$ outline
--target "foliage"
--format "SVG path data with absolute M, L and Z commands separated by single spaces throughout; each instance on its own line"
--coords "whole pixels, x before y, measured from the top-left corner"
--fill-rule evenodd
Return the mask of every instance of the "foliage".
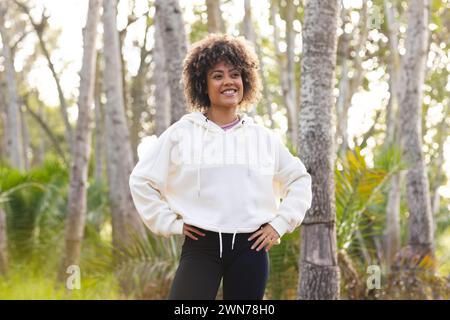
M 64 187 L 67 183 L 67 177 L 66 170 L 58 160 L 47 159 L 42 167 L 37 167 L 26 173 L 22 173 L 14 169 L 3 166 L 0 170 L 2 178 L 0 187 L 3 192 L 14 191 L 9 193 L 8 200 L 4 205 L 7 216 L 7 230 L 9 241 L 10 250 L 13 254 L 13 258 L 21 260 L 31 259 L 34 253 L 38 258 L 41 252 L 38 250 L 39 244 L 49 244 L 53 245 L 57 239 L 54 238 L 61 228 L 62 215 L 59 213 L 64 212 L 65 201 L 64 192 Z
M 125 294 L 130 295 L 137 299 L 167 299 L 169 291 L 170 285 L 175 275 L 176 270 L 178 266 L 182 237 L 172 237 L 166 238 L 153 235 L 149 233 L 146 240 L 140 237 L 136 237 L 133 244 L 120 251 L 114 251 L 118 262 L 114 272 L 125 290 Z
M 347 151 L 345 159 L 338 159 L 335 172 L 337 235 L 337 244 L 339 249 L 348 249 L 355 239 L 357 230 L 363 233 L 366 231 L 368 226 L 362 223 L 367 216 L 366 214 L 370 207 L 383 201 L 382 194 L 382 188 L 392 174 L 401 169 L 400 163 L 399 152 L 393 148 L 388 150 L 380 157 L 378 162 L 374 168 L 370 168 L 363 157 L 359 148 Z
M 291 299 L 293 300 L 297 298 L 298 277 L 299 271 L 298 261 L 299 257 L 300 232 L 295 232 L 284 235 L 280 244 L 273 246 L 269 252 L 269 263 L 270 272 L 265 297 L 268 299 L 280 300 L 281 299 Z

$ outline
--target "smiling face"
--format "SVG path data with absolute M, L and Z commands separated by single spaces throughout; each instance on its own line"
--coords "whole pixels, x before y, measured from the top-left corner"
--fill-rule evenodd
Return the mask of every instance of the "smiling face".
M 235 107 L 242 101 L 244 88 L 241 73 L 239 70 L 232 66 L 223 62 L 219 62 L 207 72 L 207 82 L 208 94 L 210 101 L 210 107 L 228 108 Z

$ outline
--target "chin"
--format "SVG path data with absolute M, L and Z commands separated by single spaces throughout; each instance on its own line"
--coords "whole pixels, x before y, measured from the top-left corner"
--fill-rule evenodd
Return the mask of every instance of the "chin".
M 229 103 L 221 103 L 217 105 L 224 108 L 237 108 L 239 104 L 237 103 L 233 103 L 227 102 Z

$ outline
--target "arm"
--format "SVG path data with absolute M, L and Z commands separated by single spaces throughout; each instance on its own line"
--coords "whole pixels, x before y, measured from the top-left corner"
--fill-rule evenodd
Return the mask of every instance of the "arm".
M 307 171 L 305 166 L 299 158 L 293 156 L 279 138 L 277 138 L 278 149 L 278 162 L 274 176 L 274 181 L 280 185 L 280 194 L 283 199 L 279 207 L 278 214 L 269 224 L 278 232 L 280 238 L 287 232 L 291 232 L 301 224 L 307 211 L 311 206 L 312 198 L 311 181 L 311 177 Z
M 183 234 L 183 222 L 174 211 L 173 212 L 165 200 L 163 196 L 166 185 L 170 162 L 170 155 L 171 147 L 170 134 L 171 130 L 166 130 L 150 148 L 143 155 L 140 159 L 130 175 L 129 184 L 134 203 L 139 214 L 145 224 L 153 233 L 167 237 L 173 234 Z

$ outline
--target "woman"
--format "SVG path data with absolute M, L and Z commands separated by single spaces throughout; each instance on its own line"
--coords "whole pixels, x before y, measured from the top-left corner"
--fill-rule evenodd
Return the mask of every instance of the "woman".
M 158 139 L 154 146 L 139 160 L 130 177 L 130 187 L 136 207 L 144 222 L 152 232 L 167 237 L 173 234 L 185 234 L 180 261 L 168 299 L 214 299 L 223 277 L 223 299 L 263 299 L 269 271 L 268 251 L 287 232 L 291 232 L 300 225 L 306 212 L 311 206 L 311 178 L 300 159 L 291 155 L 278 136 L 264 127 L 257 124 L 242 111 L 255 104 L 260 97 L 260 80 L 258 74 L 258 60 L 251 46 L 242 38 L 213 34 L 193 45 L 184 61 L 183 78 L 185 93 L 191 111 L 167 129 Z

